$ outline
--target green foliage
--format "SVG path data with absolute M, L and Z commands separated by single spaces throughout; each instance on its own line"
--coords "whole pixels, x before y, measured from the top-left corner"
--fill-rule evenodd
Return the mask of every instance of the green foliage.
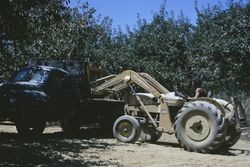
M 250 31 L 250 24 L 249 15 L 250 7 L 249 3 L 230 2 L 225 10 L 220 5 L 212 6 L 208 6 L 202 10 L 196 9 L 198 16 L 197 25 L 191 25 L 186 17 L 182 14 L 176 19 L 166 11 L 164 2 L 159 11 L 154 14 L 151 22 L 144 21 L 138 16 L 137 26 L 132 31 L 128 26 L 125 33 L 120 28 L 112 30 L 112 19 L 96 14 L 95 9 L 89 7 L 88 3 L 81 4 L 76 8 L 70 8 L 66 5 L 70 0 L 59 0 L 53 1 L 45 0 L 38 0 L 34 1 L 2 0 L 0 8 L 0 76 L 2 75 L 7 79 L 12 73 L 25 65 L 29 59 L 41 60 L 44 59 L 55 59 L 59 60 L 68 59 L 83 61 L 88 60 L 104 67 L 108 73 L 118 73 L 127 69 L 131 69 L 140 72 L 146 72 L 153 76 L 170 90 L 180 90 L 188 93 L 192 92 L 190 85 L 190 80 L 193 76 L 197 75 L 203 79 L 205 86 L 216 91 L 224 89 L 231 95 L 238 91 L 244 91 L 249 92 L 250 88 L 250 70 L 248 70 L 250 63 L 249 51 Z
M 12 73 L 25 65 L 29 59 L 34 58 L 38 59 L 42 57 L 47 58 L 52 55 L 50 51 L 55 49 L 54 41 L 50 41 L 49 36 L 53 37 L 51 30 L 61 24 L 66 18 L 70 17 L 69 8 L 64 7 L 64 0 L 50 1 L 39 0 L 35 1 L 28 0 L 26 1 L 21 1 L 15 0 L 11 1 L 7 0 L 2 0 L 0 8 L 0 49 L 1 53 L 0 72 L 2 74 L 8 79 Z
M 135 40 L 134 44 L 136 57 L 139 58 L 143 71 L 150 73 L 154 76 L 162 83 L 166 86 L 171 89 L 177 89 L 184 88 L 188 83 L 186 81 L 189 74 L 188 53 L 188 43 L 187 39 L 189 38 L 191 31 L 191 26 L 187 19 L 181 16 L 178 20 L 168 17 L 167 13 L 165 13 L 164 5 L 159 12 L 155 14 L 151 23 L 145 23 L 139 27 L 137 31 L 135 36 Z
M 232 3 L 227 10 L 222 10 L 219 6 L 209 7 L 202 11 L 198 11 L 198 21 L 191 38 L 190 39 L 190 64 L 192 67 L 192 71 L 198 71 L 205 81 L 208 86 L 214 89 L 224 89 L 230 93 L 241 90 L 249 91 L 250 85 L 249 86 L 250 78 L 250 71 L 247 69 L 250 64 L 250 49 L 249 44 L 250 34 L 249 29 L 250 31 L 250 4 L 245 5 L 237 3 Z

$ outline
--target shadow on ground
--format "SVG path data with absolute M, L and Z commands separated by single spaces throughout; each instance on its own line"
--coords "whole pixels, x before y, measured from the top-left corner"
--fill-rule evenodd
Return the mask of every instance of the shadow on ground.
M 150 142 L 153 144 L 164 146 L 168 147 L 181 148 L 180 144 L 176 143 L 169 142 L 157 141 L 155 142 Z
M 60 132 L 49 134 L 45 134 L 38 139 L 20 139 L 16 133 L 0 133 L 0 166 L 111 166 L 119 166 L 118 162 L 110 161 L 106 161 L 100 160 L 98 156 L 85 153 L 90 150 L 96 152 L 105 152 L 105 150 L 110 149 L 113 144 L 108 143 L 101 140 L 97 140 L 94 138 L 108 138 L 112 136 L 99 129 L 88 129 L 86 130 L 82 130 L 76 135 L 72 135 L 70 136 Z
M 213 153 L 209 153 L 212 154 L 219 155 L 232 156 L 245 155 L 250 156 L 250 149 L 242 149 L 232 148 L 228 148 L 230 149 L 223 150 L 219 150 Z M 159 145 L 167 147 L 182 148 L 180 145 L 181 144 L 176 143 L 166 142 L 159 141 L 151 143 L 154 144 Z M 183 149 L 184 151 L 184 148 Z
M 99 128 L 91 128 L 89 129 L 83 129 L 73 135 L 68 135 L 62 132 L 58 132 L 46 134 L 42 135 L 39 139 L 22 139 L 15 133 L 0 133 L 0 166 L 121 166 L 116 159 L 111 158 L 106 160 L 101 160 L 100 157 L 101 155 L 106 154 L 107 150 L 112 150 L 114 146 L 118 146 L 120 144 L 105 139 L 113 138 L 111 133 Z M 248 148 L 244 149 L 230 148 L 229 151 L 219 153 L 219 155 L 232 156 L 245 155 L 250 156 L 250 151 Z M 180 145 L 176 143 L 157 141 L 159 142 L 151 143 L 167 147 L 171 147 L 180 148 Z M 126 144 L 119 143 L 122 145 L 126 146 Z

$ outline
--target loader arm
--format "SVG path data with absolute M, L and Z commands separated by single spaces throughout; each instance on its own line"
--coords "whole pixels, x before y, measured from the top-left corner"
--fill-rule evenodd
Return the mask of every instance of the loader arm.
M 166 94 L 170 92 L 163 86 L 153 78 L 153 77 L 146 73 L 140 73 L 139 75 L 145 80 L 149 83 L 154 86 L 155 89 L 158 89 L 156 90 L 162 94 Z
M 159 103 L 157 111 L 157 114 L 158 112 L 160 117 L 159 120 L 159 126 L 158 123 L 154 119 L 150 113 L 149 109 L 145 106 L 140 97 L 134 93 L 137 101 L 139 102 L 141 110 L 145 112 L 150 121 L 157 130 L 163 132 L 163 131 L 168 133 L 171 134 L 174 132 L 173 127 L 170 116 L 168 105 L 167 103 L 162 96 L 162 94 L 167 94 L 169 91 L 149 75 L 145 73 L 137 73 L 131 70 L 127 70 L 115 76 L 111 76 L 111 79 L 108 80 L 104 83 L 99 86 L 95 87 L 92 91 L 93 95 L 105 95 L 106 92 L 111 93 L 117 92 L 125 89 L 131 86 L 131 84 L 136 84 L 155 97 L 159 99 Z M 128 101 L 125 100 L 125 105 L 124 107 L 125 113 L 129 114 L 128 110 Z
M 152 94 L 156 97 L 160 98 L 161 97 L 161 93 L 164 93 L 169 92 L 155 80 L 147 74 L 148 75 L 142 74 L 141 75 L 131 70 L 127 70 L 117 75 L 113 76 L 113 78 L 100 85 L 93 89 L 93 94 L 100 95 L 104 93 L 106 91 L 111 92 L 115 92 L 120 91 L 128 87 L 128 84 L 132 84 L 133 83 L 141 87 L 147 91 Z

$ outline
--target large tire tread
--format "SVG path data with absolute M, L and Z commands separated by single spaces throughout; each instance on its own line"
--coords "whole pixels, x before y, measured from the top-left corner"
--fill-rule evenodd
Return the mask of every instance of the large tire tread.
M 213 105 L 207 102 L 201 101 L 196 101 L 194 102 L 186 103 L 178 113 L 176 117 L 175 118 L 175 122 L 174 126 L 175 130 L 175 135 L 177 139 L 180 144 L 185 150 L 197 152 L 206 153 L 211 153 L 216 151 L 224 142 L 225 137 L 226 133 L 226 129 L 227 127 L 226 122 L 220 110 Z M 199 108 L 203 108 L 205 112 L 205 113 L 209 115 L 208 112 L 212 112 L 212 117 L 216 122 L 216 133 L 211 141 L 206 145 L 199 147 L 195 147 L 191 145 L 180 136 L 183 135 L 179 132 L 177 127 L 183 116 L 183 114 L 187 114 L 187 112 L 191 112 L 193 108 L 195 109 Z

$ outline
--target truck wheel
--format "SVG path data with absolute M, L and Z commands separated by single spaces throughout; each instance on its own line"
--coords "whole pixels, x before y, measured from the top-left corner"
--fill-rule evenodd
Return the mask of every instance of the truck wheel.
M 15 123 L 16 125 L 16 129 L 19 135 L 23 137 L 39 137 L 43 132 L 46 126 L 46 116 L 44 111 L 38 112 L 39 114 L 40 112 L 39 116 L 36 117 L 38 118 L 32 118 L 32 120 L 26 115 L 28 114 L 22 113 L 25 111 L 21 111 L 17 118 Z
M 140 135 L 140 125 L 138 120 L 131 116 L 124 115 L 124 116 L 119 117 L 115 122 L 113 126 L 113 134 L 115 138 L 119 141 L 123 142 L 132 143 L 138 140 L 138 139 Z
M 142 141 L 157 142 L 155 141 L 159 140 L 162 135 L 162 132 L 157 131 L 153 125 L 143 124 L 141 126 L 141 130 L 140 137 Z
M 68 116 L 68 117 L 60 121 L 61 127 L 63 131 L 69 134 L 75 133 L 76 132 L 80 129 L 81 125 L 81 123 L 78 118 L 77 118 L 74 116 Z
M 222 115 L 220 110 L 213 105 L 207 102 L 201 101 L 194 101 L 196 102 L 191 102 L 184 105 L 177 115 L 175 121 L 175 134 L 178 141 L 183 148 L 189 151 L 208 153 L 215 152 L 217 148 L 219 148 L 223 143 L 225 138 L 226 130 L 226 125 L 224 117 Z

